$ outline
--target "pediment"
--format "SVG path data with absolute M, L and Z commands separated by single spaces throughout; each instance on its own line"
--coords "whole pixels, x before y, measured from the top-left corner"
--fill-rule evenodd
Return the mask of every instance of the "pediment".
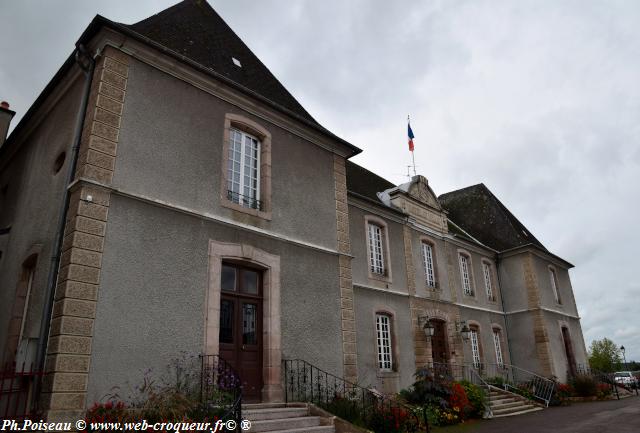
M 427 179 L 422 176 L 416 176 L 415 180 L 411 184 L 407 192 L 412 198 L 422 203 L 439 210 L 442 210 L 441 206 L 435 194 L 428 184 Z

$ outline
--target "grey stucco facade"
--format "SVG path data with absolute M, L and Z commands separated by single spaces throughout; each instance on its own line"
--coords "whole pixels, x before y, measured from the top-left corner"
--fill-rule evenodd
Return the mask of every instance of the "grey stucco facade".
M 42 401 L 50 420 L 78 416 L 113 390 L 138 385 L 147 369 L 160 372 L 181 353 L 220 355 L 223 343 L 240 361 L 244 345 L 222 341 L 223 302 L 255 302 L 258 307 L 257 325 L 261 400 L 274 403 L 283 399 L 282 359 L 302 359 L 330 373 L 389 394 L 411 385 L 417 369 L 441 364 L 451 367 L 471 366 L 484 371 L 512 364 L 539 374 L 564 379 L 572 364 L 586 363 L 586 352 L 568 271 L 571 265 L 537 244 L 519 244 L 507 251 L 479 238 L 447 199 L 436 196 L 425 177 L 417 176 L 397 187 L 347 160 L 361 151 L 319 126 L 260 64 L 251 72 L 268 80 L 262 92 L 241 84 L 245 71 L 219 72 L 102 18 L 82 38 L 96 60 L 78 147 L 78 164 L 72 184 L 67 185 L 49 169 L 62 150 L 71 155 L 75 118 L 83 96 L 78 71 L 71 68 L 49 86 L 54 89 L 40 118 L 29 118 L 0 150 L 0 187 L 9 184 L 1 198 L 0 229 L 10 225 L 9 235 L 0 235 L 0 349 L 7 359 L 16 359 L 16 349 L 9 347 L 9 334 L 24 323 L 25 337 L 48 343 Z M 255 167 L 245 162 L 241 172 L 255 188 L 255 197 L 234 199 L 231 192 L 234 167 L 232 133 L 244 138 L 239 147 L 255 145 Z M 224 266 L 258 273 L 261 288 L 252 294 L 222 285 Z M 9 320 L 21 296 L 24 262 L 35 250 L 38 258 L 26 315 Z M 50 255 L 61 255 L 52 306 L 43 303 Z M 70 194 L 61 249 L 54 252 L 56 220 L 65 188 Z M 37 333 L 47 308 L 52 312 L 51 333 L 44 338 Z M 426 323 L 438 329 L 432 338 L 423 333 Z M 555 275 L 556 296 L 549 275 Z M 474 334 L 469 342 L 463 328 Z

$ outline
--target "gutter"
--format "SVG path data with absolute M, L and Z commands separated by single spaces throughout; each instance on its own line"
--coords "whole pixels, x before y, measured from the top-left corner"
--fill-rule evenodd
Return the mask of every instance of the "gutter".
M 40 371 L 45 371 L 46 356 L 57 281 L 58 277 L 62 246 L 70 198 L 69 188 L 74 179 L 78 158 L 81 138 L 92 82 L 95 65 L 95 59 L 83 44 L 77 43 L 74 55 L 75 61 L 86 75 L 79 109 L 77 115 L 74 136 L 72 143 L 71 158 L 66 177 L 66 181 L 60 208 L 58 223 L 54 240 L 48 279 L 44 297 L 45 301 L 39 335 L 36 359 L 36 368 Z M 32 401 L 32 407 L 37 407 L 42 389 L 42 376 L 37 376 Z

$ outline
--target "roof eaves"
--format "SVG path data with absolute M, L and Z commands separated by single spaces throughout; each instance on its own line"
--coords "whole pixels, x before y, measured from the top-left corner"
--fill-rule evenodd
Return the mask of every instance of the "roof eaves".
M 574 268 L 575 266 L 570 262 L 551 252 L 547 249 L 539 246 L 533 243 L 522 245 L 500 251 L 499 254 L 515 253 L 519 250 L 534 249 L 538 250 L 543 253 L 550 256 L 559 261 L 563 263 L 569 268 Z

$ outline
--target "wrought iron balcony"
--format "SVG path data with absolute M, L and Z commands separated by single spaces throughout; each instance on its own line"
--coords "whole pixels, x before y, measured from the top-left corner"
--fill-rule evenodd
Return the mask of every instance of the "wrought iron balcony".
M 263 205 L 262 201 L 256 199 L 248 196 L 246 196 L 230 190 L 227 190 L 227 198 L 233 202 L 252 209 L 256 209 L 262 211 L 263 209 Z

